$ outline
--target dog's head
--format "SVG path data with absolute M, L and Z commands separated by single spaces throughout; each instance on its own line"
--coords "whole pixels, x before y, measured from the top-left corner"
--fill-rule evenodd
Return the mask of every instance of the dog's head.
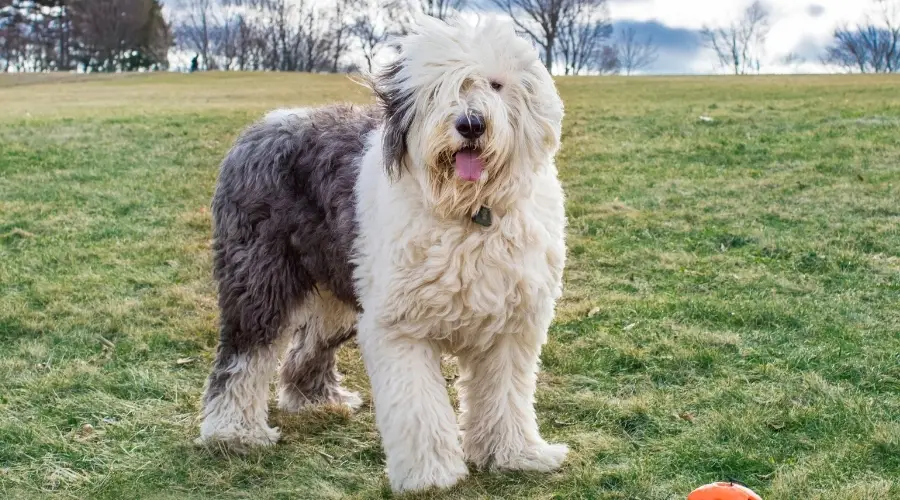
M 373 89 L 386 114 L 382 145 L 385 167 L 394 179 L 408 171 L 419 180 L 433 208 L 441 216 L 470 216 L 483 205 L 497 207 L 510 203 L 540 168 L 547 168 L 559 145 L 563 107 L 552 79 L 530 43 L 517 35 L 510 24 L 491 19 L 474 26 L 463 23 L 448 24 L 425 17 L 412 33 L 398 40 L 399 58 L 374 78 Z

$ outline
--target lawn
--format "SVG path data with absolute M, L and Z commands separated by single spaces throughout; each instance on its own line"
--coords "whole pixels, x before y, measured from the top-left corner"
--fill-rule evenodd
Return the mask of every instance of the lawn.
M 900 499 L 900 78 L 831 76 L 734 78 L 561 78 L 558 85 L 568 108 L 559 165 L 568 197 L 569 253 L 565 292 L 544 353 L 537 405 L 544 437 L 571 445 L 570 458 L 556 475 L 477 472 L 452 491 L 425 497 L 478 498 L 682 499 L 697 485 L 733 477 L 770 499 Z M 355 346 L 340 352 L 347 385 L 363 393 L 366 403 L 356 416 L 324 411 L 290 416 L 273 411 L 270 419 L 284 431 L 280 445 L 245 457 L 224 455 L 196 447 L 198 402 L 217 339 L 215 293 L 210 274 L 210 198 L 219 161 L 241 128 L 270 108 L 340 101 L 369 102 L 366 91 L 344 77 L 289 74 L 163 74 L 101 77 L 0 77 L 0 498 L 382 498 L 390 495 L 362 362 Z

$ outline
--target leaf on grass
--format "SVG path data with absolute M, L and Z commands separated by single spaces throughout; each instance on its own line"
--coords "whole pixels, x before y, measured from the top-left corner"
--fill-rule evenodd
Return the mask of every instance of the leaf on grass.
M 5 238 L 19 237 L 22 238 L 34 238 L 36 235 L 33 233 L 24 230 L 20 228 L 14 228 L 3 236 Z
M 179 365 L 183 365 L 191 363 L 195 361 L 197 359 L 188 357 L 189 358 L 180 358 L 176 360 L 176 364 Z

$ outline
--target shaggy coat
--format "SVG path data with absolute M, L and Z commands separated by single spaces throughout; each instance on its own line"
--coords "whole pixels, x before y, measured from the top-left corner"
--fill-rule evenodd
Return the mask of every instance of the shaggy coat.
M 281 338 L 289 342 L 281 363 L 277 406 L 290 413 L 315 404 L 342 404 L 355 409 L 361 402 L 358 395 L 341 388 L 334 355 L 340 344 L 356 335 L 371 383 L 376 420 L 383 442 L 391 486 L 398 491 L 450 486 L 467 474 L 466 460 L 480 467 L 548 471 L 559 467 L 568 452 L 565 445 L 548 444 L 540 437 L 533 405 L 539 356 L 561 289 L 565 253 L 563 196 L 553 158 L 559 144 L 563 108 L 554 85 L 533 48 L 507 25 L 491 21 L 473 27 L 422 20 L 422 27 L 400 41 L 400 58 L 374 79 L 372 87 L 380 105 L 373 107 L 342 106 L 275 111 L 243 133 L 223 162 L 213 202 L 215 277 L 219 285 L 220 341 L 203 400 L 200 442 L 221 442 L 237 450 L 274 444 L 280 434 L 267 423 L 267 389 L 278 364 Z M 459 420 L 450 403 L 439 365 L 443 351 L 455 355 L 459 363 Z M 491 224 L 471 216 L 490 211 Z

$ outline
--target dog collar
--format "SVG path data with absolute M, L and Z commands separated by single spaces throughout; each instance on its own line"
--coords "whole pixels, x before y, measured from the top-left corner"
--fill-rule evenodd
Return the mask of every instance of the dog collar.
M 476 214 L 472 216 L 472 221 L 481 226 L 486 227 L 490 227 L 492 224 L 492 213 L 490 208 L 485 206 L 481 206 Z

